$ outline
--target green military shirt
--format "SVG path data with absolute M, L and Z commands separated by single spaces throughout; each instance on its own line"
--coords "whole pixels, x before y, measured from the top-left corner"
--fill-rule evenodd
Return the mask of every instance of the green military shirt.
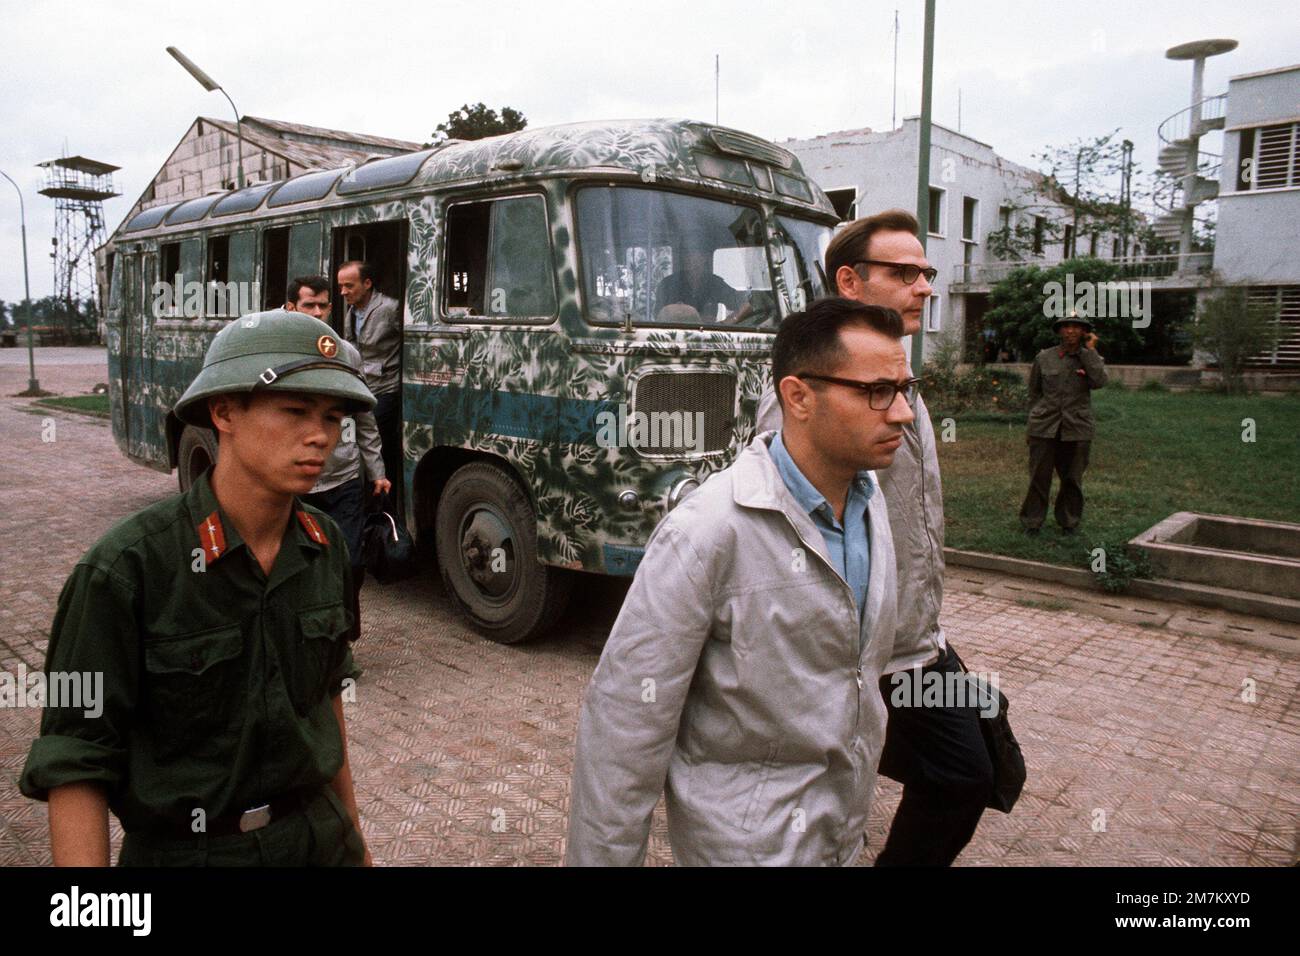
M 330 698 L 355 671 L 348 643 L 350 578 L 346 549 L 336 524 L 321 512 L 296 502 L 269 579 L 230 521 L 224 521 L 209 481 L 210 470 L 187 493 L 164 500 L 116 524 L 79 562 L 61 592 L 47 656 L 46 672 L 102 672 L 102 715 L 87 718 L 85 707 L 46 707 L 19 784 L 26 796 L 45 800 L 51 787 L 82 781 L 103 784 L 110 808 L 128 832 L 172 829 L 189 824 L 197 808 L 210 820 L 252 808 L 302 788 L 317 788 L 334 779 L 343 762 L 342 741 Z
M 1028 388 L 1031 405 L 1028 421 L 1028 436 L 1039 438 L 1059 438 L 1065 441 L 1088 441 L 1093 437 L 1094 421 L 1090 403 L 1090 390 L 1104 386 L 1107 380 L 1104 361 L 1094 349 L 1081 347 L 1072 355 L 1057 345 L 1043 350 L 1036 356 L 1031 370 Z

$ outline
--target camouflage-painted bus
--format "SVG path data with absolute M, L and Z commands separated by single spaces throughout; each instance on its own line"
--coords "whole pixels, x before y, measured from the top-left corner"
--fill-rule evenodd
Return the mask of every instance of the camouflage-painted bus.
M 473 625 L 495 641 L 511 643 L 539 634 L 558 618 L 579 572 L 632 575 L 656 522 L 710 473 L 727 466 L 753 436 L 757 402 L 770 377 L 768 353 L 779 318 L 824 292 L 820 261 L 836 219 L 832 206 L 789 151 L 749 134 L 699 122 L 652 120 L 563 125 L 470 142 L 450 141 L 426 150 L 144 210 L 119 229 L 110 248 L 109 351 L 113 436 L 130 459 L 165 472 L 177 467 L 183 490 L 215 459 L 212 433 L 182 425 L 169 410 L 197 371 L 214 332 L 240 313 L 281 306 L 289 277 L 320 273 L 331 277 L 346 259 L 366 259 L 377 268 L 377 288 L 404 303 L 402 499 L 411 533 L 434 550 L 448 592 Z M 181 280 L 174 297 L 160 296 L 158 282 Z M 334 295 L 334 327 L 341 330 L 343 302 Z

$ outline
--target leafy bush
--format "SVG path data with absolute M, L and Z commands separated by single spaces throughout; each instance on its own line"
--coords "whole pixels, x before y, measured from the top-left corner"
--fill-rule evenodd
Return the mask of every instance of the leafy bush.
M 1022 414 L 1029 409 L 1028 389 L 1022 377 L 1012 370 L 996 366 L 976 366 L 963 371 L 928 362 L 922 371 L 920 387 L 930 411 L 950 415 L 970 411 Z
M 1152 571 L 1147 554 L 1137 549 L 1130 549 L 1127 542 L 1111 543 L 1105 542 L 1091 546 L 1085 554 L 1084 563 L 1095 575 L 1104 591 L 1116 594 L 1126 592 L 1134 579 L 1150 578 Z M 1094 570 L 1093 552 L 1100 547 L 1104 552 L 1104 570 L 1099 572 Z
M 1003 347 L 1017 354 L 1021 361 L 1031 361 L 1040 350 L 1058 344 L 1059 336 L 1051 329 L 1055 318 L 1048 314 L 1046 284 L 1054 282 L 1064 287 L 1070 274 L 1077 289 L 1087 282 L 1095 285 L 1118 280 L 1122 270 L 1112 262 L 1087 257 L 1068 260 L 1048 268 L 1033 265 L 1014 270 L 992 288 L 989 298 L 990 307 L 984 318 L 985 327 L 995 330 Z M 1143 337 L 1133 326 L 1132 317 L 1110 316 L 1092 316 L 1091 320 L 1100 340 L 1099 347 L 1108 361 L 1124 361 L 1141 353 L 1145 346 Z
M 1157 379 L 1152 379 L 1145 382 L 1139 389 L 1144 392 L 1167 392 L 1168 388 L 1163 382 Z
M 1230 394 L 1243 394 L 1246 390 L 1244 375 L 1247 362 L 1261 353 L 1271 351 L 1277 344 L 1279 331 L 1276 305 L 1251 300 L 1245 288 L 1229 287 L 1206 299 L 1202 306 L 1193 334 L 1193 341 L 1196 347 L 1211 356 L 1219 368 L 1221 375 L 1220 390 Z

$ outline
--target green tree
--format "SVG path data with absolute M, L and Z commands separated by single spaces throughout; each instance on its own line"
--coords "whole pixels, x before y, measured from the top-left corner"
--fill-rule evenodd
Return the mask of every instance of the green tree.
M 1193 342 L 1196 348 L 1210 356 L 1219 368 L 1221 376 L 1220 390 L 1230 394 L 1240 394 L 1246 392 L 1245 373 L 1247 363 L 1252 359 L 1275 348 L 1279 337 L 1279 317 L 1276 303 L 1252 300 L 1244 287 L 1225 287 L 1203 301 L 1193 333 Z
M 1076 290 L 1085 288 L 1084 283 L 1100 284 L 1118 279 L 1122 270 L 1110 261 L 1085 257 L 1073 259 L 1045 268 L 1033 265 L 1015 269 L 990 289 L 990 307 L 984 317 L 984 326 L 995 331 L 1001 348 L 1006 348 L 1024 361 L 1030 360 L 1037 352 L 1058 342 L 1060 337 L 1051 329 L 1056 317 L 1050 310 L 1052 282 L 1064 289 L 1069 275 Z M 1099 348 L 1109 360 L 1125 360 L 1141 353 L 1145 342 L 1130 317 L 1088 315 L 1099 338 Z M 1065 313 L 1069 311 L 1071 303 L 1065 303 Z
M 503 107 L 500 114 L 480 102 L 472 106 L 466 104 L 450 114 L 447 121 L 438 125 L 433 135 L 433 142 L 441 142 L 448 139 L 475 140 L 522 130 L 528 125 L 525 115 L 510 107 Z

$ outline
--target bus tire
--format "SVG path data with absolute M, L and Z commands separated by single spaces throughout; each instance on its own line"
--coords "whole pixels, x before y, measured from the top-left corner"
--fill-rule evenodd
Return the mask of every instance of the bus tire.
M 179 486 L 182 493 L 187 492 L 208 467 L 216 462 L 217 454 L 217 441 L 212 429 L 185 426 L 180 438 L 177 455 L 177 465 Z
M 441 576 L 449 596 L 477 630 L 494 642 L 513 645 L 539 636 L 554 624 L 566 606 L 572 583 L 571 575 L 537 561 L 535 513 L 528 495 L 511 474 L 498 465 L 476 461 L 455 471 L 440 495 L 435 521 L 435 544 Z

